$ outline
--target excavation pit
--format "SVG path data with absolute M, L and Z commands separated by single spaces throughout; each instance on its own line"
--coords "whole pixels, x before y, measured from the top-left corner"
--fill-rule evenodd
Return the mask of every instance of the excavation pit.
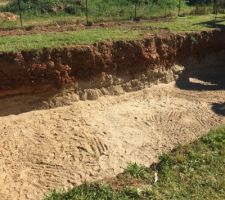
M 40 199 L 45 194 L 54 189 L 68 188 L 86 181 L 93 181 L 114 176 L 123 171 L 129 162 L 136 162 L 148 166 L 157 160 L 159 155 L 172 149 L 179 144 L 187 144 L 195 140 L 208 130 L 225 122 L 223 109 L 225 96 L 225 59 L 224 55 L 225 45 L 224 39 L 225 33 L 218 31 L 179 35 L 172 35 L 165 37 L 156 37 L 138 41 L 132 41 L 106 42 L 93 45 L 87 45 L 56 49 L 45 49 L 40 52 L 34 52 L 0 53 L 0 119 L 1 123 L 0 160 L 0 191 L 2 199 Z

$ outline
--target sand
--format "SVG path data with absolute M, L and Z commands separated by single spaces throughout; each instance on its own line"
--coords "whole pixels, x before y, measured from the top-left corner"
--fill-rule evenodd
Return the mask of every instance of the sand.
M 123 171 L 129 162 L 136 162 L 148 166 L 157 160 L 159 155 L 170 150 L 180 144 L 186 144 L 195 140 L 212 128 L 225 123 L 225 117 L 215 113 L 212 108 L 213 103 L 223 103 L 225 98 L 225 92 L 221 90 L 199 91 L 182 90 L 177 88 L 174 83 L 157 85 L 150 88 L 117 96 L 103 96 L 94 101 L 82 101 L 74 102 L 69 105 L 51 109 L 39 110 L 32 109 L 33 101 L 40 97 L 34 96 L 23 96 L 0 99 L 0 106 L 0 191 L 1 200 L 35 200 L 42 199 L 44 195 L 54 189 L 69 188 L 84 181 L 92 181 L 114 176 Z

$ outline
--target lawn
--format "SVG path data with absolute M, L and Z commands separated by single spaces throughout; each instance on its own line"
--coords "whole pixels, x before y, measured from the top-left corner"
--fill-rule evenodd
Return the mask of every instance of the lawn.
M 216 29 L 221 27 L 218 25 L 224 25 L 225 28 L 225 15 L 219 15 L 216 20 L 214 15 L 201 15 L 199 16 L 189 16 L 176 18 L 173 20 L 164 22 L 164 21 L 159 22 L 155 23 L 148 22 L 144 23 L 143 24 L 144 27 L 151 27 L 157 29 L 159 29 L 166 28 L 175 33 L 190 32 L 206 31 Z
M 192 199 L 197 200 L 221 200 L 225 199 L 225 128 L 221 128 L 212 131 L 192 144 L 182 147 L 177 147 L 174 151 L 169 154 L 161 155 L 159 163 L 153 165 L 149 168 L 134 163 L 128 165 L 123 174 L 119 175 L 115 178 L 92 184 L 85 184 L 74 188 L 66 192 L 54 192 L 46 196 L 44 200 L 117 200 L 136 200 L 140 199 L 159 200 L 161 199 L 186 200 Z
M 162 29 L 167 29 L 174 33 L 191 32 L 206 30 L 211 30 L 219 28 L 223 25 L 225 25 L 224 20 L 224 15 L 219 16 L 216 22 L 214 21 L 215 17 L 212 15 L 208 15 L 206 16 L 191 16 L 175 18 L 165 22 L 166 21 L 151 22 L 145 21 L 122 26 L 117 26 L 109 28 L 97 28 L 63 32 L 35 34 L 15 36 L 8 36 L 0 37 L 0 51 L 4 52 L 36 49 L 39 50 L 43 48 L 51 48 L 63 46 L 69 46 L 77 44 L 91 44 L 97 42 L 109 40 L 128 40 L 141 39 L 145 37 L 147 33 L 158 33 Z
M 62 46 L 70 46 L 74 44 L 89 44 L 102 41 L 111 40 L 131 40 L 143 37 L 143 32 L 135 30 L 123 29 L 91 29 L 89 30 L 85 30 L 65 32 L 38 34 L 27 35 L 21 36 L 12 36 L 0 37 L 0 51 L 14 51 L 23 50 L 40 49 L 49 47 L 50 48 Z

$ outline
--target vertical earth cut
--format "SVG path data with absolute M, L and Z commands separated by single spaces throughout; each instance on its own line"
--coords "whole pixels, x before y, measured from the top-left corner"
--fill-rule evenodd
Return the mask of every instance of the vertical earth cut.
M 38 89 L 51 87 L 60 88 L 70 85 L 74 85 L 79 89 L 108 87 L 111 85 L 116 85 L 130 81 L 140 75 L 147 75 L 149 79 L 156 77 L 162 77 L 166 74 L 161 71 L 171 70 L 174 65 L 182 65 L 186 68 L 190 68 L 192 62 L 199 63 L 207 57 L 214 55 L 214 62 L 223 62 L 224 53 L 220 58 L 218 54 L 225 50 L 225 31 L 212 31 L 210 32 L 204 32 L 187 34 L 163 36 L 157 36 L 135 41 L 126 41 L 104 42 L 91 45 L 78 45 L 66 48 L 48 49 L 44 49 L 41 51 L 28 51 L 0 53 L 0 96 L 4 96 L 8 94 L 13 94 L 28 93 Z

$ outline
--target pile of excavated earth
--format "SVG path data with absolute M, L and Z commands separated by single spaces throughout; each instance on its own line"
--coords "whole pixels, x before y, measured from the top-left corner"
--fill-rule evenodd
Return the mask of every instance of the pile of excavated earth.
M 1 199 L 35 200 L 40 199 L 47 193 L 54 189 L 68 188 L 86 181 L 92 181 L 114 176 L 123 171 L 129 162 L 136 162 L 148 166 L 157 160 L 159 155 L 172 149 L 179 144 L 183 145 L 192 142 L 212 128 L 225 123 L 224 113 L 225 85 L 225 31 L 212 31 L 207 32 L 161 36 L 152 36 L 142 40 L 105 42 L 92 45 L 77 45 L 66 48 L 48 49 L 38 51 L 4 52 L 0 53 L 0 155 L 0 191 Z

